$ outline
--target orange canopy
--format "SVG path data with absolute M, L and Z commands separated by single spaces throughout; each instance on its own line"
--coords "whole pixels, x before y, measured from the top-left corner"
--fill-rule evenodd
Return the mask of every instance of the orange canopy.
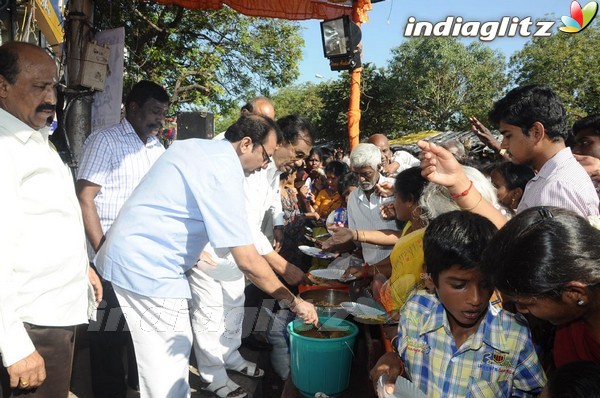
M 359 24 L 368 21 L 367 12 L 372 9 L 371 0 L 146 0 L 161 4 L 176 5 L 192 9 L 219 9 L 225 4 L 240 13 L 250 16 L 276 18 L 292 20 L 317 19 L 328 20 L 347 14 L 351 16 L 353 21 Z M 357 68 L 351 71 L 350 88 L 350 97 L 348 115 L 348 131 L 351 150 L 359 143 L 359 124 L 361 116 L 360 106 L 360 80 L 362 68 Z
M 267 17 L 293 20 L 316 19 L 330 19 L 338 17 L 345 14 L 352 15 L 352 0 L 153 0 L 153 2 L 163 4 L 172 4 L 192 9 L 218 9 L 226 5 L 239 12 L 246 15 L 260 17 Z M 358 0 L 356 6 L 362 23 L 366 21 L 366 11 L 371 10 L 371 0 Z

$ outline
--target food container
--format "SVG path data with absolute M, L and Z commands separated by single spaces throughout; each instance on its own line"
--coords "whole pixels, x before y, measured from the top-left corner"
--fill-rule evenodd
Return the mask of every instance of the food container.
M 350 298 L 347 292 L 334 289 L 320 289 L 318 290 L 311 290 L 305 291 L 299 294 L 299 297 L 308 302 L 310 302 L 315 306 L 319 316 L 327 317 L 346 318 L 348 313 L 345 309 L 341 307 L 341 303 L 350 301 Z

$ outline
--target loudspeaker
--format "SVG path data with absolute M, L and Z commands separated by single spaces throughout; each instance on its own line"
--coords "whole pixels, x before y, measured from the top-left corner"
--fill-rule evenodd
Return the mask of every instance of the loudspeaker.
M 187 112 L 177 115 L 177 140 L 181 140 L 191 138 L 197 138 L 212 139 L 214 135 L 214 114 L 205 112 Z

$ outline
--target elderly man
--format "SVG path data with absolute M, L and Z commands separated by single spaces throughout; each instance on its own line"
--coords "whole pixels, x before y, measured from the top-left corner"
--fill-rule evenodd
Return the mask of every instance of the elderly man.
M 0 353 L 2 360 L 0 371 L 0 397 L 26 396 L 34 398 L 64 398 L 68 396 L 72 363 L 75 325 L 86 323 L 88 311 L 88 277 L 96 289 L 96 300 L 100 300 L 102 294 L 100 281 L 94 271 L 88 268 L 84 229 L 71 175 L 56 152 L 49 145 L 46 121 L 55 112 L 58 78 L 56 64 L 43 49 L 31 44 L 12 42 L 0 46 L 0 187 L 0 280 Z
M 387 137 L 382 134 L 374 134 L 368 137 L 368 142 L 380 148 L 382 159 L 381 171 L 384 176 L 390 177 L 394 177 L 403 170 L 419 165 L 420 161 L 409 153 L 405 151 L 401 151 L 392 152 Z
M 266 261 L 259 255 L 254 245 L 244 202 L 244 178 L 267 166 L 278 142 L 279 128 L 272 120 L 260 115 L 241 116 L 225 133 L 226 140 L 206 140 L 192 139 L 174 143 L 154 165 L 124 205 L 96 259 L 96 264 L 101 275 L 112 283 L 120 304 L 131 311 L 127 318 L 134 343 L 140 377 L 141 397 L 189 397 L 188 362 L 192 344 L 192 334 L 188 304 L 191 294 L 186 274 L 194 265 L 208 242 L 217 250 L 229 250 L 241 271 L 254 283 L 273 297 L 284 302 L 306 322 L 313 323 L 318 319 L 313 305 L 300 300 L 281 284 Z M 246 364 L 242 362 L 242 367 L 235 369 L 243 372 Z
M 350 194 L 347 201 L 348 221 L 348 229 L 343 228 L 344 232 L 355 230 L 397 230 L 395 220 L 385 220 L 381 217 L 380 209 L 383 204 L 394 201 L 394 196 L 384 197 L 376 193 L 376 187 L 385 184 L 393 184 L 394 180 L 383 176 L 379 172 L 381 161 L 381 152 L 374 144 L 363 143 L 356 146 L 350 155 L 351 169 L 358 179 L 359 187 Z M 381 246 L 365 243 L 360 235 L 352 238 L 361 248 L 366 267 L 374 266 L 383 261 L 388 261 L 393 246 Z M 346 237 L 335 234 L 322 246 L 326 249 L 334 248 L 336 244 L 348 241 Z M 332 226 L 333 231 L 338 229 Z

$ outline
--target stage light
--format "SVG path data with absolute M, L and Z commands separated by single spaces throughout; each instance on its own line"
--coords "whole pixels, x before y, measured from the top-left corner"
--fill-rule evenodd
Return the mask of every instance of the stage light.
M 349 16 L 345 15 L 341 17 L 321 22 L 321 30 L 324 56 L 330 60 L 330 66 L 332 70 L 351 70 L 361 66 L 361 50 L 360 45 L 362 36 L 360 28 L 357 24 L 351 21 Z

